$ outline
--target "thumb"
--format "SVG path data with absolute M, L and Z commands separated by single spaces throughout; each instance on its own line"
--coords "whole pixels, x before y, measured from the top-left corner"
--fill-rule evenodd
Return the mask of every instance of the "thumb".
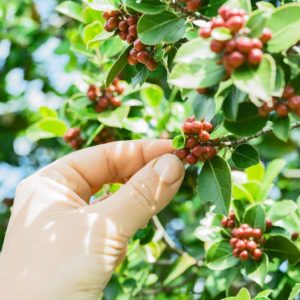
M 103 215 L 103 213 L 107 214 L 106 217 L 112 219 L 117 226 L 119 232 L 124 236 L 129 237 L 146 224 L 152 216 L 156 214 L 170 202 L 177 192 L 182 182 L 184 175 L 184 168 L 182 163 L 175 155 L 167 154 L 153 160 L 139 171 L 123 186 L 113 195 L 104 201 L 93 206 L 93 208 Z

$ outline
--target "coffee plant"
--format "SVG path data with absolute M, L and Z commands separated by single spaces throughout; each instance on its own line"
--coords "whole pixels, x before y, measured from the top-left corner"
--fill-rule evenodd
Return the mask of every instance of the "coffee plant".
M 116 271 L 100 299 L 139 299 L 266 300 L 299 299 L 300 291 L 300 189 L 299 185 L 300 151 L 300 1 L 200 0 L 97 0 L 59 1 L 54 13 L 57 23 L 38 26 L 43 23 L 32 1 L 0 3 L 1 15 L 6 22 L 0 21 L 1 40 L 9 40 L 12 45 L 8 60 L 0 69 L 5 76 L 13 69 L 21 66 L 28 82 L 38 78 L 44 83 L 43 92 L 59 95 L 61 100 L 57 108 L 46 104 L 38 108 L 5 113 L 0 123 L 1 130 L 9 128 L 15 138 L 5 143 L 11 148 L 0 153 L 3 160 L 12 164 L 13 140 L 24 135 L 35 144 L 31 152 L 38 156 L 38 149 L 47 149 L 54 159 L 73 150 L 120 140 L 151 138 L 173 139 L 174 154 L 185 163 L 186 175 L 182 187 L 169 207 L 153 218 L 147 227 L 138 231 L 128 246 L 128 255 Z M 53 36 L 59 41 L 55 53 L 68 59 L 64 71 L 81 73 L 66 92 L 57 91 L 39 68 L 32 53 Z M 18 98 L 0 86 L 1 102 L 8 103 Z M 121 185 L 113 184 L 104 187 L 96 196 L 102 196 L 116 191 Z M 1 226 L 4 232 L 12 200 L 2 201 L 6 208 Z M 15 13 L 15 22 L 9 21 L 10 11 Z M 17 54 L 21 51 L 27 59 L 26 63 Z M 42 164 L 35 163 L 37 169 Z

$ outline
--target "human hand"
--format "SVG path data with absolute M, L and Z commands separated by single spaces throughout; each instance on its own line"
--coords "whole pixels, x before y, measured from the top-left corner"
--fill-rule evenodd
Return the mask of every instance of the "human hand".
M 0 288 L 3 299 L 8 300 L 22 299 L 27 300 L 58 300 L 97 299 L 109 280 L 115 267 L 124 256 L 128 239 L 140 228 L 146 225 L 150 218 L 166 206 L 176 193 L 184 177 L 184 168 L 178 158 L 170 154 L 172 150 L 170 142 L 165 140 L 153 140 L 155 141 L 118 142 L 90 148 L 73 153 L 57 161 L 24 180 L 18 187 L 10 221 L 0 259 Z M 90 197 L 98 191 L 104 184 L 115 182 L 125 183 L 119 191 L 104 200 L 89 206 Z

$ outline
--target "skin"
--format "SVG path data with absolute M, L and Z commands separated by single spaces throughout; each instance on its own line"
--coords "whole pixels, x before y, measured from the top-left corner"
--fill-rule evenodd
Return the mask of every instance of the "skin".
M 94 147 L 79 151 L 62 158 L 24 180 L 18 187 L 10 221 L 0 259 L 0 289 L 2 299 L 45 300 L 76 299 L 96 300 L 104 289 L 118 263 L 124 258 L 128 241 L 137 230 L 145 226 L 151 218 L 168 204 L 177 192 L 184 177 L 184 169 L 182 163 L 175 155 L 170 154 L 173 150 L 169 140 L 151 140 L 149 141 L 134 141 L 118 142 Z M 98 199 L 96 203 L 90 204 L 90 197 L 98 191 L 104 184 L 116 182 L 125 183 L 118 192 L 104 199 Z

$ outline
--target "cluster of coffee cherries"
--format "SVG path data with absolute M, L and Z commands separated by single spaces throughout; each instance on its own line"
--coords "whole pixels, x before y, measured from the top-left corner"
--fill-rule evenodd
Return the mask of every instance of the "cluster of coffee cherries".
M 253 228 L 247 224 L 243 224 L 236 228 L 236 217 L 234 213 L 235 212 L 231 212 L 228 217 L 225 217 L 221 222 L 223 227 L 231 230 L 231 235 L 230 244 L 233 249 L 233 256 L 237 257 L 242 261 L 246 261 L 251 259 L 255 261 L 259 261 L 263 254 L 262 247 L 266 241 L 264 237 L 261 229 L 257 228 Z M 266 230 L 270 230 L 273 226 L 271 221 L 267 219 L 266 224 Z
M 209 122 L 196 120 L 195 117 L 189 117 L 185 122 L 182 129 L 184 134 L 186 138 L 185 147 L 181 149 L 176 150 L 175 153 L 179 159 L 184 160 L 189 164 L 193 165 L 200 161 L 204 162 L 216 156 L 217 152 L 216 148 L 214 146 L 210 141 L 210 133 L 213 129 L 213 125 Z
M 270 104 L 266 102 L 259 108 L 259 114 L 264 117 L 268 116 L 271 112 L 275 111 L 278 116 L 281 117 L 286 117 L 290 111 L 294 113 L 298 116 L 300 116 L 300 95 L 296 95 L 294 88 L 291 86 L 286 86 L 283 93 L 282 97 L 278 98 L 279 97 L 273 97 L 273 101 Z
M 94 142 L 94 143 L 98 145 L 112 142 L 116 141 L 115 133 L 114 132 L 112 128 L 105 127 L 107 128 L 103 128 L 101 132 L 95 137 Z
M 128 63 L 131 65 L 135 65 L 139 63 L 143 64 L 147 67 L 149 71 L 155 71 L 157 68 L 158 64 L 155 60 L 153 56 L 151 47 L 148 47 L 142 43 L 138 38 L 134 43 L 133 47 L 130 52 L 128 56 Z
M 197 11 L 201 8 L 202 4 L 202 0 L 180 0 L 177 2 L 182 3 L 183 3 L 185 7 L 184 8 L 187 12 L 192 13 Z
M 131 65 L 136 65 L 139 63 L 143 64 L 151 71 L 155 71 L 158 65 L 153 56 L 153 47 L 147 46 L 142 43 L 138 38 L 137 29 L 137 24 L 140 16 L 132 15 L 125 15 L 122 11 L 118 10 L 113 11 L 108 11 L 104 12 L 103 16 L 107 21 L 105 25 L 105 30 L 109 32 L 115 31 L 119 36 L 123 40 L 130 44 L 134 43 L 133 48 L 130 52 L 128 56 L 128 63 Z
M 116 32 L 122 40 L 126 41 L 130 44 L 134 42 L 137 38 L 137 25 L 139 17 L 134 15 L 127 15 L 122 12 L 123 11 L 118 10 L 115 10 L 111 11 L 105 11 L 103 14 L 104 19 L 107 21 L 104 27 L 107 32 Z
M 202 38 L 210 38 L 214 29 L 222 27 L 230 30 L 232 37 L 231 39 L 225 41 L 214 39 L 211 42 L 210 47 L 213 52 L 223 55 L 220 61 L 224 66 L 229 76 L 235 69 L 236 69 L 244 65 L 256 66 L 260 64 L 263 58 L 263 47 L 272 37 L 272 33 L 270 29 L 266 28 L 264 29 L 260 38 L 251 38 L 247 36 L 250 32 L 250 29 L 246 28 L 245 25 L 248 19 L 248 16 L 244 10 L 238 9 L 230 9 L 226 7 L 221 7 L 219 10 L 219 15 L 211 20 L 206 27 L 201 28 L 199 33 Z
M 81 136 L 81 132 L 80 128 L 71 128 L 65 133 L 64 138 L 65 142 L 71 147 L 76 150 L 80 148 L 82 145 L 84 141 Z
M 106 110 L 115 108 L 121 106 L 122 103 L 118 97 L 119 96 L 123 94 L 125 90 L 124 86 L 120 83 L 119 79 L 115 78 L 109 87 L 98 87 L 94 85 L 90 85 L 87 92 L 87 96 L 95 105 L 95 110 L 98 112 L 102 112 Z

